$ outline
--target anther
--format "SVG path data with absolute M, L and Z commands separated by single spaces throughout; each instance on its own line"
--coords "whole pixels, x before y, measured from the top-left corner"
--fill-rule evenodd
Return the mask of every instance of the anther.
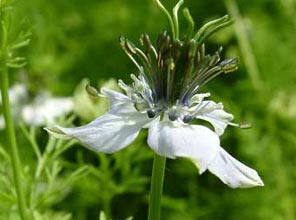
M 168 68 L 168 70 L 173 71 L 175 68 L 175 64 L 173 59 L 171 58 L 170 58 L 166 60 L 166 64 Z
M 158 36 L 157 43 L 157 47 L 161 46 L 160 45 L 166 37 L 167 35 L 167 30 L 166 32 L 165 30 L 161 32 Z
M 99 92 L 93 87 L 87 84 L 85 88 L 89 96 L 94 97 L 99 97 Z
M 252 128 L 252 124 L 248 122 L 240 122 L 238 125 L 239 128 L 243 129 L 247 129 Z
M 149 110 L 148 109 L 147 114 L 149 118 L 153 118 L 157 115 L 156 114 L 155 110 Z
M 168 49 L 170 44 L 170 37 L 165 30 L 164 32 L 162 32 L 159 36 L 157 47 L 159 52 L 161 53 Z
M 141 112 L 145 110 L 145 108 L 146 110 L 148 106 L 147 105 L 145 102 L 137 102 L 134 104 L 134 108 L 135 107 L 137 111 Z
M 202 60 L 205 55 L 205 46 L 203 43 L 200 47 L 199 52 L 200 50 L 201 60 Z
M 182 43 L 179 39 L 177 39 L 172 43 L 171 54 L 172 56 L 175 61 L 179 59 L 180 55 L 181 55 Z
M 125 49 L 126 51 L 125 42 L 126 40 L 124 36 L 120 36 L 119 39 L 120 45 L 124 51 Z
M 170 112 L 168 116 L 170 121 L 175 121 L 178 117 L 176 113 L 177 112 L 171 112 L 171 114 Z
M 146 34 L 142 34 L 140 40 L 142 45 L 145 47 L 147 53 L 148 52 L 153 48 L 151 47 L 153 47 L 150 40 L 149 36 Z
M 126 48 L 128 52 L 132 54 L 136 54 L 137 53 L 135 45 L 131 42 L 127 40 L 126 39 L 125 44 Z
M 210 61 L 209 66 L 213 67 L 214 66 L 220 61 L 220 55 L 221 51 L 219 50 L 223 47 L 219 47 L 221 48 L 217 51 L 216 52 L 212 57 L 212 59 Z
M 125 38 L 124 36 L 120 36 L 119 40 L 120 42 L 120 47 L 121 45 L 122 49 L 126 51 L 126 53 L 131 54 L 136 54 L 136 48 L 132 42 L 131 42 L 126 39 Z
M 187 115 L 183 117 L 183 122 L 186 123 L 190 122 L 193 118 L 191 115 Z
M 218 65 L 221 66 L 223 72 L 226 73 L 232 72 L 238 69 L 238 59 L 234 59 L 231 58 L 224 60 Z

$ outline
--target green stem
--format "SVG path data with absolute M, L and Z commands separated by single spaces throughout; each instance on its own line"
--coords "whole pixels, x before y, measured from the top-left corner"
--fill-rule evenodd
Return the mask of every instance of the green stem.
M 26 210 L 25 199 L 23 190 L 22 186 L 21 177 L 22 172 L 21 169 L 21 163 L 19 157 L 18 149 L 17 145 L 15 132 L 11 113 L 10 109 L 9 98 L 8 88 L 9 88 L 7 67 L 6 64 L 6 60 L 5 51 L 1 51 L 2 53 L 0 76 L 1 90 L 2 98 L 3 112 L 5 120 L 6 130 L 9 145 L 10 145 L 11 158 L 13 173 L 13 177 L 15 184 L 18 202 L 19 211 L 21 219 L 24 220 L 26 219 Z
M 242 52 L 245 65 L 246 65 L 249 76 L 254 89 L 256 90 L 260 90 L 262 88 L 263 84 L 260 74 L 260 72 L 257 65 L 255 56 L 253 52 L 251 44 L 247 36 L 245 26 L 238 7 L 235 1 L 231 0 L 226 0 L 225 3 L 226 3 L 226 7 L 229 13 L 235 20 L 234 26 L 235 32 L 241 52 Z
M 148 220 L 159 220 L 160 218 L 161 202 L 161 198 L 163 190 L 164 174 L 165 168 L 166 158 L 155 154 L 154 159 L 152 174 L 151 183 L 150 196 L 149 203 Z

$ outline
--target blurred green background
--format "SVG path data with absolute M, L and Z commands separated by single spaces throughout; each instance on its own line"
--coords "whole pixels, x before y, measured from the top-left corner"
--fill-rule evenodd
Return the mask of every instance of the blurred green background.
M 168 160 L 164 190 L 162 219 L 169 220 L 250 220 L 296 220 L 296 214 L 296 134 L 296 39 L 296 4 L 294 0 L 223 1 L 219 0 L 186 0 L 185 4 L 190 10 L 198 28 L 208 20 L 228 14 L 236 21 L 233 25 L 222 30 L 210 38 L 207 47 L 207 52 L 214 53 L 221 44 L 224 48 L 224 57 L 238 57 L 240 61 L 240 69 L 234 73 L 220 76 L 205 86 L 202 91 L 210 91 L 214 100 L 223 102 L 225 109 L 235 115 L 237 121 L 250 121 L 253 125 L 252 129 L 246 130 L 230 127 L 222 137 L 221 142 L 223 147 L 237 158 L 257 170 L 265 183 L 264 187 L 249 189 L 230 189 L 211 174 L 207 172 L 200 177 L 193 164 L 186 160 Z M 118 38 L 123 35 L 137 44 L 141 33 L 148 33 L 154 43 L 160 30 L 169 28 L 166 18 L 152 0 L 88 0 L 84 1 L 74 0 L 28 0 L 16 2 L 14 10 L 14 19 L 25 29 L 29 29 L 32 34 L 30 45 L 23 51 L 29 62 L 23 69 L 11 72 L 11 85 L 17 82 L 25 82 L 32 97 L 46 88 L 57 96 L 73 96 L 75 88 L 86 77 L 93 86 L 100 85 L 111 78 L 124 80 L 130 83 L 129 74 L 137 72 L 136 68 L 120 48 Z M 146 219 L 150 175 L 152 164 L 152 153 L 146 145 L 146 132 L 143 132 L 133 145 L 114 155 L 95 154 L 75 144 L 58 156 L 62 169 L 52 181 L 64 186 L 52 191 L 52 200 L 40 206 L 38 202 L 30 208 L 39 213 L 34 219 L 57 219 L 90 220 L 99 219 L 99 212 L 102 210 L 115 220 L 133 216 L 137 220 Z M 36 159 L 24 132 L 18 132 L 18 140 L 25 170 L 24 186 L 29 195 L 33 189 L 37 191 L 49 184 L 47 177 L 39 181 L 36 188 L 30 188 L 29 176 L 36 166 Z M 16 209 L 15 199 L 11 201 L 0 193 L 0 219 L 19 219 L 10 215 Z M 48 136 L 41 128 L 35 128 L 33 137 L 41 151 L 44 151 Z M 74 171 L 86 165 L 88 172 L 73 181 L 65 182 Z M 6 175 L 10 181 L 9 167 L 2 158 L 0 162 L 2 177 Z M 82 124 L 94 117 L 78 115 L 73 123 L 77 125 Z M 7 150 L 4 132 L 0 130 L 0 143 Z M 0 188 L 1 192 L 8 192 L 7 181 L 2 180 Z M 172 0 L 162 0 L 170 9 L 176 2 Z M 181 29 L 186 27 L 183 17 Z M 66 213 L 63 217 L 52 213 Z M 50 163 L 45 166 L 55 167 Z

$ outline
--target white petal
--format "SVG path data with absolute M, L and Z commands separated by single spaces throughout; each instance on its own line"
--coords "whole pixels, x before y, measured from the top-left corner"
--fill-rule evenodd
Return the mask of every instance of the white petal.
M 220 103 L 216 103 L 212 101 L 203 101 L 197 116 L 195 117 L 197 118 L 205 120 L 209 122 L 213 125 L 215 132 L 220 136 L 222 135 L 229 122 L 233 120 L 233 115 L 228 113 L 223 110 L 223 105 Z
M 170 158 L 181 157 L 186 157 L 192 159 L 195 163 L 199 169 L 200 173 L 204 172 L 207 168 L 207 167 L 216 156 L 217 155 L 220 144 L 218 136 L 212 131 L 204 126 L 196 125 L 191 125 L 178 123 L 174 123 L 165 121 L 160 122 L 156 121 L 151 124 L 149 129 L 148 144 L 154 151 L 160 155 L 165 156 Z
M 105 88 L 101 88 L 100 93 L 104 96 L 108 98 L 110 103 L 110 108 L 112 109 L 118 107 L 118 105 L 129 102 L 129 97 L 119 92 L 109 89 Z
M 59 116 L 64 115 L 72 111 L 73 107 L 73 102 L 72 98 L 66 97 L 53 98 L 42 95 L 40 96 L 39 96 L 35 99 L 33 104 L 27 105 L 22 109 L 22 116 L 26 124 L 37 126 L 40 126 L 52 123 L 56 120 Z
M 132 105 L 121 106 L 125 109 L 121 112 L 111 111 L 98 118 L 92 122 L 84 126 L 73 128 L 65 128 L 58 126 L 54 126 L 45 129 L 53 134 L 57 134 L 57 136 L 64 136 L 74 138 L 90 149 L 95 151 L 108 153 L 112 153 L 121 149 L 122 149 L 134 141 L 142 127 L 150 121 L 146 114 L 143 114 L 136 111 Z
M 220 146 L 218 155 L 216 157 L 211 163 L 208 167 L 208 170 L 221 179 L 224 183 L 233 188 L 246 188 L 258 186 L 262 186 L 264 185 L 261 179 L 258 174 L 255 170 L 248 167 L 234 158 L 229 154 L 222 148 Z
M 23 103 L 25 99 L 26 100 L 28 96 L 28 92 L 26 86 L 23 84 L 18 83 L 14 85 L 9 89 L 9 100 L 11 105 L 15 105 L 21 103 L 19 102 Z M 2 97 L 0 93 L 0 104 L 2 104 Z

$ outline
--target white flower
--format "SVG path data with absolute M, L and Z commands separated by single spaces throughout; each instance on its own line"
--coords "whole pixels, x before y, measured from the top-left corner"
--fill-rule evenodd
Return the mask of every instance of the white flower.
M 39 126 L 46 125 L 54 123 L 59 116 L 64 115 L 72 111 L 73 109 L 73 102 L 72 98 L 68 97 L 52 97 L 49 95 L 43 94 L 38 96 L 34 99 L 33 103 L 25 105 L 22 110 L 22 118 L 26 124 L 34 126 Z
M 28 93 L 27 89 L 25 85 L 20 83 L 18 83 L 14 85 L 9 89 L 9 97 L 10 103 L 14 105 L 17 104 L 24 102 L 25 99 L 26 101 L 28 94 Z M 2 97 L 0 94 L 0 104 L 2 104 Z
M 26 124 L 32 126 L 42 126 L 54 123 L 57 118 L 70 112 L 73 111 L 74 103 L 72 98 L 68 97 L 53 97 L 45 92 L 42 93 L 35 97 L 32 102 L 28 102 L 29 97 L 27 89 L 24 84 L 16 84 L 9 89 L 9 98 L 13 116 L 16 121 L 22 120 Z M 5 124 L 4 117 L 0 114 L 0 129 L 5 128 Z M 2 98 L 0 94 L 0 106 L 2 102 Z
M 211 94 L 199 92 L 200 87 L 219 74 L 231 72 L 236 69 L 237 63 L 236 59 L 228 59 L 220 62 L 220 52 L 212 56 L 204 54 L 204 46 L 196 50 L 196 42 L 184 43 L 172 42 L 165 31 L 159 35 L 157 50 L 151 45 L 147 35 L 141 36 L 145 47 L 145 53 L 127 40 L 122 38 L 121 46 L 135 63 L 140 71 L 139 76 L 131 75 L 133 82 L 130 86 L 119 80 L 119 86 L 124 90 L 125 94 L 102 88 L 100 93 L 110 100 L 110 111 L 84 126 L 73 128 L 66 128 L 56 125 L 45 129 L 57 137 L 74 138 L 90 149 L 98 152 L 113 153 L 126 147 L 133 142 L 142 128 L 149 128 L 148 145 L 156 153 L 162 156 L 174 159 L 180 157 L 189 158 L 196 166 L 201 174 L 208 170 L 221 179 L 224 183 L 233 188 L 263 186 L 262 181 L 255 170 L 251 169 L 235 159 L 220 146 L 219 136 L 223 134 L 227 125 L 237 125 L 231 122 L 233 116 L 223 110 L 223 104 L 205 100 Z M 205 126 L 193 124 L 195 119 L 201 119 L 209 122 L 213 126 L 214 131 Z M 137 55 L 143 61 L 143 65 L 139 65 L 136 61 Z M 178 63 L 179 57 L 186 57 L 183 64 Z
M 55 135 L 75 138 L 90 149 L 99 152 L 112 153 L 124 148 L 134 141 L 141 129 L 147 127 L 149 128 L 148 145 L 158 154 L 169 158 L 184 157 L 191 159 L 199 169 L 201 175 L 207 169 L 217 176 L 226 184 L 233 188 L 244 187 L 262 186 L 263 184 L 256 171 L 246 166 L 235 159 L 220 147 L 220 143 L 218 135 L 205 126 L 187 124 L 179 120 L 171 121 L 166 117 L 161 121 L 159 116 L 152 119 L 148 117 L 146 113 L 142 113 L 136 110 L 129 98 L 123 94 L 108 90 L 102 90 L 103 94 L 107 95 L 111 103 L 111 110 L 97 119 L 85 126 L 73 128 L 64 128 L 56 125 L 45 129 Z M 217 127 L 224 122 L 225 118 L 216 117 L 215 111 L 206 113 L 212 116 L 215 120 L 209 120 Z M 228 115 L 223 110 L 219 110 L 223 114 Z

